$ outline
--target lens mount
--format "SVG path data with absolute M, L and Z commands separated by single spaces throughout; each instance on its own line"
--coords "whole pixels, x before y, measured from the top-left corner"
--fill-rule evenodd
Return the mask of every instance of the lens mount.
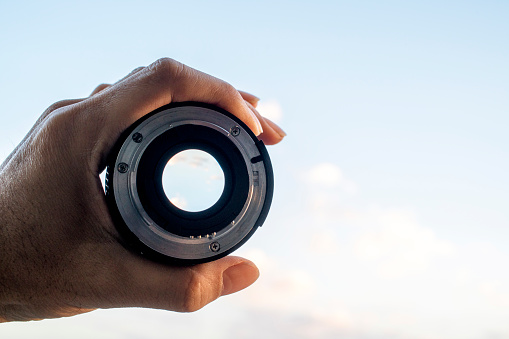
M 231 114 L 217 107 L 201 103 L 187 102 L 164 106 L 138 120 L 120 137 L 108 161 L 106 177 L 106 199 L 116 226 L 126 246 L 154 260 L 180 264 L 193 264 L 215 260 L 230 253 L 242 245 L 265 220 L 272 200 L 273 188 L 273 176 L 271 162 L 265 147 L 242 121 Z M 218 201 L 207 209 L 197 212 L 186 211 L 174 205 L 165 194 L 162 183 L 163 171 L 170 158 L 182 151 L 192 149 L 206 152 L 216 159 L 224 173 L 224 189 Z

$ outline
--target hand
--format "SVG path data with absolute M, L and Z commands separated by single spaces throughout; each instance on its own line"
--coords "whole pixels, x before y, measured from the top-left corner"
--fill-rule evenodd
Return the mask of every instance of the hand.
M 28 320 L 69 316 L 90 311 L 97 308 L 142 307 L 181 311 L 194 311 L 221 296 L 239 291 L 253 283 L 260 274 L 255 265 L 246 259 L 230 256 L 216 261 L 190 267 L 174 267 L 152 262 L 130 252 L 119 244 L 119 236 L 110 218 L 99 176 L 104 169 L 107 157 L 120 134 L 139 118 L 157 108 L 171 102 L 196 101 L 216 105 L 227 110 L 241 119 L 266 143 L 275 144 L 283 139 L 284 133 L 278 126 L 256 113 L 257 98 L 244 92 L 240 93 L 229 84 L 169 59 L 161 59 L 147 67 L 137 69 L 115 84 L 99 86 L 89 98 L 60 101 L 45 111 L 25 138 L 0 167 L 0 321 Z

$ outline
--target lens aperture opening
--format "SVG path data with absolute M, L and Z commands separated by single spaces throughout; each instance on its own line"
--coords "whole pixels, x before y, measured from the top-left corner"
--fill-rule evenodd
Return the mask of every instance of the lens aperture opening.
M 192 212 L 201 212 L 213 206 L 219 199 L 224 191 L 225 183 L 225 178 L 223 170 L 216 159 L 210 154 L 202 150 L 194 149 L 189 149 L 180 152 L 171 157 L 164 168 L 162 182 L 164 192 L 168 200 L 175 206 L 183 211 Z

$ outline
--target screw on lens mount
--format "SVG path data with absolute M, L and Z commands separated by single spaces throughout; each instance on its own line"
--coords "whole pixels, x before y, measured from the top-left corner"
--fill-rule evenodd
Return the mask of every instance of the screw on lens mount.
M 126 173 L 128 170 L 129 166 L 125 163 L 121 162 L 122 163 L 119 163 L 117 168 L 120 173 Z

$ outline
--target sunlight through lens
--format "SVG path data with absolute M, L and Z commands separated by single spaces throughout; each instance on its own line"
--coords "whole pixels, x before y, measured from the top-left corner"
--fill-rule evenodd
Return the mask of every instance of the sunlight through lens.
M 164 191 L 167 197 L 173 205 L 183 210 L 191 212 L 197 212 L 205 210 L 214 205 L 219 199 L 223 191 L 225 183 L 224 173 L 216 159 L 208 153 L 200 150 L 190 149 L 178 153 L 170 159 L 164 169 L 162 182 Z

